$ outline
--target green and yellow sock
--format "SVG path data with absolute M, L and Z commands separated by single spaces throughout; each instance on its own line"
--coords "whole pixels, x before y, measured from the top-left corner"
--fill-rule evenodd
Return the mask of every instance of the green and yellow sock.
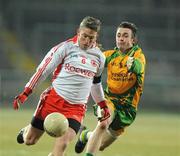
M 83 130 L 80 136 L 80 140 L 84 143 L 86 143 L 88 141 L 87 134 L 89 131 L 90 130 Z

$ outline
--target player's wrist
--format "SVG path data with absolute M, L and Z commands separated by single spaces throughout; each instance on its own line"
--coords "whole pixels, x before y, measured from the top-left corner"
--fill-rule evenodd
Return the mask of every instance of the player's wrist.
M 24 91 L 23 92 L 24 95 L 28 96 L 32 93 L 32 89 L 28 88 L 30 87 L 25 87 Z
M 107 108 L 107 105 L 105 100 L 103 101 L 102 101 L 96 104 L 99 106 L 101 107 L 99 108 Z

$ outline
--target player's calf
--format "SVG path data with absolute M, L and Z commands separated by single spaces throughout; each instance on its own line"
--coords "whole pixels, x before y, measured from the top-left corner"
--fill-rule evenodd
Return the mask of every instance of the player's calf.
M 124 132 L 124 128 L 117 130 L 116 131 L 111 129 L 110 127 L 106 132 L 105 134 L 104 132 L 104 136 L 102 140 L 101 145 L 99 149 L 101 151 L 102 151 L 109 146 L 115 141 L 117 140 L 120 135 Z

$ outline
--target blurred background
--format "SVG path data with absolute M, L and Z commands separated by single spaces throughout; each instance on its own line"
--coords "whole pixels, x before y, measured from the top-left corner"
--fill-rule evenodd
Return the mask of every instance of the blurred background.
M 4 134 L 0 136 L 0 156 L 30 156 L 34 155 L 43 156 L 48 154 L 52 147 L 51 145 L 54 139 L 45 135 L 36 146 L 25 146 L 17 144 L 16 140 L 16 136 L 19 130 L 24 126 L 28 124 L 30 120 L 38 101 L 40 93 L 50 84 L 51 76 L 37 88 L 23 107 L 24 108 L 17 111 L 12 110 L 12 102 L 14 97 L 21 92 L 38 65 L 45 55 L 52 47 L 65 40 L 75 35 L 80 21 L 86 16 L 93 16 L 102 20 L 102 27 L 100 37 L 100 42 L 104 49 L 111 49 L 115 47 L 115 37 L 116 27 L 123 21 L 129 21 L 135 23 L 138 27 L 139 43 L 145 54 L 147 61 L 144 91 L 139 106 L 139 112 L 135 124 L 129 127 L 125 134 L 120 137 L 113 145 L 102 153 L 98 153 L 99 156 L 146 156 L 180 156 L 180 120 L 179 116 L 180 112 L 180 53 L 179 49 L 180 39 L 180 0 L 76 0 L 0 0 L 0 134 Z M 86 116 L 84 124 L 93 129 L 97 121 L 93 114 L 90 111 Z M 75 139 L 69 147 L 66 155 L 75 156 L 74 149 Z M 92 99 L 90 100 L 89 105 L 91 110 Z M 102 83 L 105 84 L 105 76 Z
M 28 82 L 30 77 L 35 70 L 35 68 L 40 62 L 51 47 L 73 36 L 76 32 L 79 22 L 86 16 L 93 16 L 99 18 L 102 22 L 102 26 L 100 38 L 101 43 L 105 49 L 111 49 L 115 47 L 115 35 L 116 27 L 123 21 L 127 21 L 134 22 L 139 28 L 138 33 L 140 45 L 144 51 L 147 60 L 145 84 L 144 92 L 139 107 L 140 109 L 170 111 L 176 112 L 180 110 L 180 74 L 179 70 L 180 64 L 180 54 L 179 50 L 180 36 L 180 0 L 128 0 L 93 0 L 89 1 L 77 0 L 0 0 L 0 106 L 5 107 L 11 107 L 14 96 L 23 90 L 24 85 Z M 40 92 L 49 85 L 50 78 L 38 88 L 27 102 L 31 104 L 24 107 L 32 107 L 36 106 Z

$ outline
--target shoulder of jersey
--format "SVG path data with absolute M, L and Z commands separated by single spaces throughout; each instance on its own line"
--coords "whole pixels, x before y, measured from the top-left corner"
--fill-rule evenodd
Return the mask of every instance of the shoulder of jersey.
M 75 37 L 69 39 L 64 42 L 68 44 L 73 44 L 77 43 L 77 36 L 73 36 Z
M 107 50 L 102 53 L 106 56 L 106 57 L 111 55 L 116 51 L 114 50 Z
M 96 55 L 102 58 L 105 58 L 105 56 L 104 56 L 102 51 L 101 51 L 99 47 L 95 47 L 91 49 L 93 51 L 94 55 Z

